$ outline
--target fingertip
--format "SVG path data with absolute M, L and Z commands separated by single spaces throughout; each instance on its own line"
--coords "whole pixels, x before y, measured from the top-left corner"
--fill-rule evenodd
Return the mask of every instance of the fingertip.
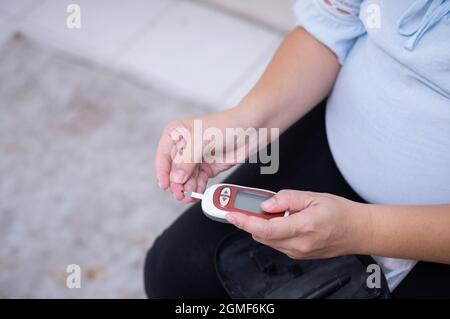
M 261 208 L 265 211 L 271 213 L 276 213 L 281 212 L 287 210 L 289 205 L 281 198 L 276 198 L 275 196 L 261 203 Z
M 273 197 L 272 197 L 261 203 L 261 208 L 266 211 L 270 211 L 275 207 L 277 206 L 277 202 L 275 198 Z
M 192 198 L 188 196 L 184 196 L 184 193 L 183 195 L 184 197 L 182 201 L 186 204 L 189 204 L 193 202 L 193 198 Z
M 176 200 L 180 201 L 184 198 L 183 187 L 182 185 L 174 183 L 171 183 L 170 186 L 173 196 Z
M 159 180 L 156 182 L 158 183 L 158 187 L 162 190 L 166 190 L 168 187 L 168 182 L 165 182 L 165 183 Z
M 237 221 L 236 217 L 232 214 L 234 213 L 228 213 L 225 215 L 225 219 L 230 223 L 234 225 L 236 225 Z
M 180 192 L 173 192 L 173 196 L 176 200 L 181 201 L 184 199 L 184 195 Z
M 170 183 L 169 180 L 168 176 L 164 174 L 160 173 L 161 174 L 157 174 L 157 182 L 160 189 L 165 190 L 168 188 Z

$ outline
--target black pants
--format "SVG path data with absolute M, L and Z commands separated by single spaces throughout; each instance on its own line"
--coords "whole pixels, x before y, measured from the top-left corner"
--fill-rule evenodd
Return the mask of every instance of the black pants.
M 234 226 L 213 221 L 203 215 L 199 202 L 184 212 L 175 222 L 158 237 L 147 255 L 144 272 L 145 286 L 148 297 L 153 298 L 229 298 L 217 277 L 214 262 L 215 249 L 219 242 L 229 233 L 237 230 Z M 351 188 L 340 173 L 333 160 L 326 137 L 324 118 L 325 103 L 322 103 L 290 128 L 280 138 L 280 160 L 279 171 L 274 175 L 260 175 L 259 164 L 244 164 L 224 182 L 277 191 L 283 189 L 296 189 L 332 193 L 355 201 L 364 202 Z M 450 266 L 420 262 L 394 292 L 393 297 L 450 297 Z

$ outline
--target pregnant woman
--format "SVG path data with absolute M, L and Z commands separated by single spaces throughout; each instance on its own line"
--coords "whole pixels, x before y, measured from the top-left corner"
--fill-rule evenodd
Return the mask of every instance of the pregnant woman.
M 277 191 L 276 195 L 261 205 L 266 212 L 295 212 L 290 216 L 266 220 L 233 212 L 226 215 L 229 225 L 206 219 L 198 202 L 193 205 L 159 236 L 148 253 L 145 268 L 145 283 L 148 296 L 152 298 L 225 298 L 237 296 L 269 297 L 274 290 L 282 297 L 298 296 L 295 285 L 282 285 L 273 278 L 282 278 L 280 271 L 266 272 L 263 286 L 249 272 L 242 278 L 223 279 L 223 264 L 218 247 L 230 253 L 230 249 L 223 246 L 231 234 L 237 234 L 242 247 L 263 247 L 268 260 L 278 260 L 288 268 L 298 264 L 300 268 L 309 260 L 341 260 L 339 256 L 366 256 L 381 269 L 390 297 L 450 297 L 450 0 L 304 0 L 295 2 L 294 9 L 298 26 L 285 38 L 259 81 L 238 105 L 228 110 L 202 117 L 203 128 L 279 128 L 281 132 L 279 169 L 275 174 L 261 175 L 258 164 L 242 164 L 225 182 Z M 176 199 L 189 203 L 194 200 L 184 196 L 183 191 L 204 192 L 208 179 L 233 166 L 228 163 L 175 163 L 170 156 L 176 142 L 171 138 L 173 130 L 182 128 L 192 133 L 194 119 L 183 119 L 169 124 L 162 135 L 156 156 L 156 170 L 159 186 L 171 192 Z M 245 253 L 230 255 L 237 266 Z

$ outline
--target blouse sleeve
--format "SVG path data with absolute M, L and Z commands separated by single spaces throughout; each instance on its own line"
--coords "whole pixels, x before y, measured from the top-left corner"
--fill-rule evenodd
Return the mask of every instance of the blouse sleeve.
M 293 7 L 294 12 L 297 25 L 302 27 L 336 54 L 340 63 L 344 63 L 348 53 L 353 46 L 357 38 L 366 32 L 364 25 L 360 19 L 359 15 L 361 4 L 364 0 L 297 0 Z

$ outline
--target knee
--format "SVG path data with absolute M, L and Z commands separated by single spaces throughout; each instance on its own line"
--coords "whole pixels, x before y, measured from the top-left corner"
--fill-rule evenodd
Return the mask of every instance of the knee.
M 216 246 L 222 237 L 230 231 L 231 226 L 210 221 L 199 213 L 200 205 L 194 205 L 178 219 L 156 239 L 146 257 L 144 271 L 144 282 L 146 294 L 150 298 L 201 298 L 211 296 L 215 291 L 218 295 L 223 296 L 223 289 L 217 278 L 214 263 L 214 259 Z
M 148 298 L 156 299 L 163 298 L 169 298 L 167 289 L 168 281 L 170 279 L 170 274 L 166 272 L 171 268 L 172 268 L 165 259 L 165 255 L 164 248 L 160 243 L 159 237 L 154 243 L 152 247 L 148 251 L 145 259 L 144 274 L 144 285 L 146 294 Z M 165 264 L 168 267 L 164 267 Z
M 151 248 L 147 253 L 144 270 L 144 280 L 145 290 L 148 298 L 155 299 L 171 298 L 172 299 L 192 299 L 213 297 L 214 298 L 222 298 L 228 296 L 217 277 L 213 260 L 214 256 L 212 247 L 206 247 L 192 240 L 186 239 L 182 242 L 175 240 L 177 238 L 170 238 L 169 234 L 165 233 L 159 237 Z
M 145 290 L 148 297 L 152 299 L 175 298 L 190 298 L 192 295 L 192 286 L 195 285 L 193 272 L 196 273 L 193 263 L 185 252 L 189 248 L 184 244 L 178 243 L 167 231 L 158 237 L 147 253 L 145 262 L 144 279 Z

